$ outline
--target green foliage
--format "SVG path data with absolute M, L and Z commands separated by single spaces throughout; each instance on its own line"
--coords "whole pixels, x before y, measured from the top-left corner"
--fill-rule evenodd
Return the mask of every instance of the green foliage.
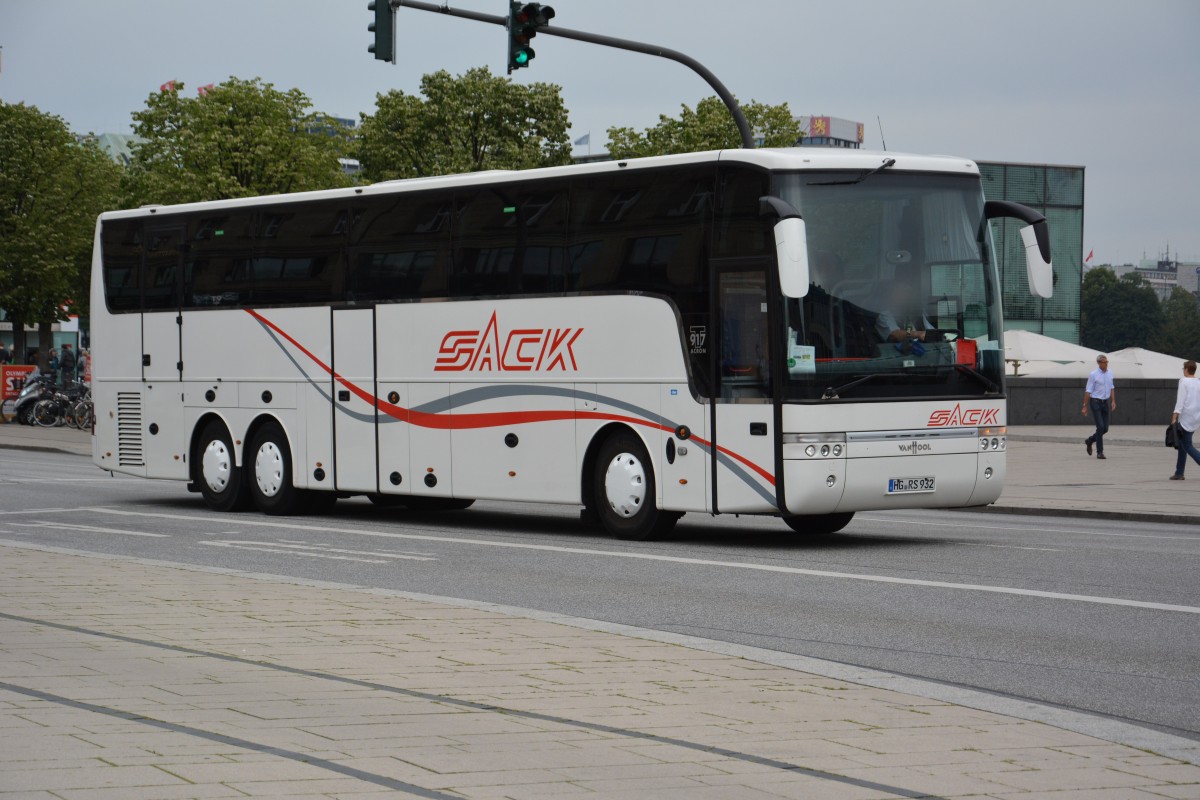
M 258 78 L 247 80 L 233 78 L 194 97 L 183 97 L 181 83 L 166 91 L 150 94 L 144 109 L 133 114 L 135 133 L 144 140 L 135 146 L 126 184 L 127 202 L 131 205 L 154 203 L 168 204 L 334 188 L 349 185 L 338 160 L 348 149 L 349 134 L 321 113 L 310 112 L 311 100 L 297 88 L 282 92 Z
M 359 157 L 365 179 L 371 181 L 430 176 L 493 169 L 518 169 L 569 164 L 568 115 L 557 85 L 541 83 L 519 85 L 504 77 L 493 76 L 487 68 L 474 68 L 455 78 L 444 70 L 423 76 L 419 97 L 396 90 L 378 95 L 375 115 L 362 114 Z
M 1200 306 L 1195 295 L 1180 287 L 1176 287 L 1164 303 L 1165 324 L 1153 344 L 1152 349 L 1184 359 L 1200 359 Z
M 683 104 L 678 119 L 660 115 L 658 124 L 640 133 L 631 128 L 615 127 L 608 129 L 610 155 L 615 159 L 693 152 L 741 147 L 741 139 L 735 121 L 723 102 L 716 95 L 699 101 L 694 110 Z M 742 109 L 753 132 L 764 138 L 764 147 L 789 147 L 799 141 L 803 134 L 798 121 L 794 119 L 786 103 L 773 106 L 752 101 Z
M 1154 290 L 1142 276 L 1130 272 L 1118 279 L 1111 269 L 1099 268 L 1089 271 L 1083 278 L 1081 301 L 1081 344 L 1086 347 L 1108 352 L 1132 346 L 1151 347 L 1158 339 L 1164 326 L 1165 318 L 1163 308 Z
M 41 112 L 34 106 L 0 103 L 0 308 L 4 308 L 17 325 L 65 319 L 61 306 L 68 301 L 81 311 L 88 298 L 88 277 L 97 214 L 115 204 L 120 168 L 92 143 L 79 143 L 61 118 Z

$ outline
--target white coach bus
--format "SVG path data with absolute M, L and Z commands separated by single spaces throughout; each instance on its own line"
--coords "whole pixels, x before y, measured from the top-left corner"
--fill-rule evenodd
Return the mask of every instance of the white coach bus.
M 665 533 L 684 512 L 777 515 L 798 532 L 835 533 L 859 510 L 974 506 L 995 502 L 1004 486 L 1006 421 L 1000 296 L 988 218 L 1023 218 L 1031 290 L 1048 297 L 1051 280 L 1044 218 L 1024 206 L 984 201 L 977 165 L 966 159 L 810 148 L 723 151 L 513 172 L 501 171 L 389 182 L 357 188 L 110 212 L 98 218 L 92 281 L 94 460 L 104 470 L 186 482 L 214 509 L 296 514 L 354 494 L 415 509 L 464 508 L 479 499 L 579 504 L 616 536 L 644 539 Z

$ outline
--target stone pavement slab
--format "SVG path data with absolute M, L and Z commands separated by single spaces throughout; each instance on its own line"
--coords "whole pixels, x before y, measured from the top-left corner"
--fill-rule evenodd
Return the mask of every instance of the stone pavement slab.
M 385 797 L 470 798 L 751 798 L 1038 797 L 1079 790 L 1099 797 L 1200 797 L 1200 766 L 1050 726 L 711 652 L 390 593 L 0 543 L 0 796 L 63 798 Z

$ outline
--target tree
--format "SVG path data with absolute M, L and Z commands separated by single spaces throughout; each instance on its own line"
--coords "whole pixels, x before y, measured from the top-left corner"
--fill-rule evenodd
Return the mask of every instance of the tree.
M 660 115 L 658 124 L 639 133 L 631 128 L 615 127 L 608 129 L 610 155 L 616 159 L 741 147 L 741 139 L 735 122 L 727 107 L 717 96 L 700 100 L 694 110 L 683 105 L 678 119 Z M 764 139 L 763 147 L 787 147 L 796 144 L 803 135 L 800 124 L 792 115 L 786 103 L 773 106 L 752 101 L 742 109 L 752 130 Z
M 218 86 L 206 87 L 195 97 L 184 97 L 182 83 L 170 82 L 162 91 L 149 95 L 145 109 L 133 113 L 135 134 L 143 140 L 134 146 L 126 188 L 129 204 L 163 203 L 168 204 L 334 188 L 350 184 L 338 161 L 348 148 L 349 132 L 325 115 L 310 111 L 311 100 L 298 89 L 282 92 L 260 79 L 244 80 L 233 77 Z
M 96 217 L 102 211 L 115 205 L 120 168 L 92 143 L 78 141 L 61 118 L 41 112 L 34 106 L 0 103 L 0 304 L 14 325 L 14 356 L 22 361 L 26 350 L 24 331 L 25 324 L 43 323 L 40 351 L 43 368 L 50 345 L 49 323 L 66 318 L 63 305 L 71 302 L 78 308 L 87 305 L 88 279 Z
M 1165 323 L 1160 334 L 1153 344 L 1153 349 L 1184 359 L 1193 359 L 1200 358 L 1200 306 L 1195 295 L 1181 287 L 1175 287 L 1163 305 Z
M 473 68 L 457 78 L 442 70 L 422 77 L 420 92 L 423 98 L 396 90 L 378 95 L 375 115 L 362 114 L 359 155 L 365 179 L 372 181 L 429 176 L 495 169 L 519 169 L 570 164 L 569 119 L 557 85 L 539 83 L 520 85 L 505 77 L 493 76 L 487 68 Z
M 1140 275 L 1129 273 L 1118 279 L 1111 269 L 1097 268 L 1088 271 L 1083 280 L 1081 298 L 1081 344 L 1086 347 L 1107 352 L 1132 346 L 1146 347 L 1157 340 L 1164 325 L 1163 308 L 1150 284 Z

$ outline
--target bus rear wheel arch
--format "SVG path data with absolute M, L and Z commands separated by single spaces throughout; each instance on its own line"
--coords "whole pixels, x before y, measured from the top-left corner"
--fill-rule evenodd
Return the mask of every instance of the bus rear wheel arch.
M 619 538 L 633 540 L 651 540 L 668 534 L 682 515 L 678 512 L 665 511 L 657 507 L 657 486 L 652 462 L 640 438 L 627 428 L 620 428 L 608 435 L 600 445 L 591 466 L 591 495 L 589 507 L 595 512 L 604 528 Z

